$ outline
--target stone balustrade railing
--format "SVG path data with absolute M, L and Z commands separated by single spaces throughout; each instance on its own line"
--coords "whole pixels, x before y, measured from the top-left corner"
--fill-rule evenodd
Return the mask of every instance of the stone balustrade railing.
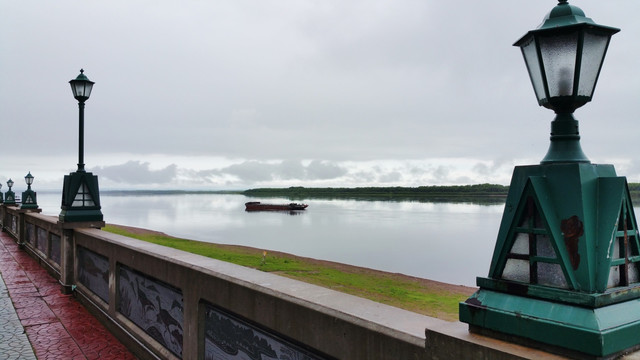
M 59 280 L 62 292 L 71 292 L 141 359 L 226 359 L 240 353 L 251 359 L 413 359 L 486 358 L 499 359 L 528 358 L 533 350 L 469 334 L 464 324 L 447 322 L 298 281 L 91 228 L 69 229 L 53 217 L 3 204 L 0 209 L 3 230 L 11 234 L 23 249 L 39 260 L 40 264 Z

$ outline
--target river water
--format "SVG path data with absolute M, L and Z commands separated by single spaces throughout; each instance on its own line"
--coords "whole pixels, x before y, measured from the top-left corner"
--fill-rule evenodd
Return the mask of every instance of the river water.
M 259 199 L 236 195 L 199 194 L 145 195 L 118 195 L 103 193 L 101 197 L 102 211 L 106 222 L 161 231 L 173 236 L 215 243 L 243 245 L 266 250 L 275 250 L 313 258 L 327 260 L 393 272 L 455 284 L 475 286 L 475 277 L 487 275 L 504 205 L 461 203 L 394 201 L 322 200 L 316 199 L 304 201 L 310 207 L 294 216 L 287 212 L 244 212 L 244 202 L 259 201 L 274 203 L 289 203 L 287 199 Z M 38 202 L 44 214 L 59 215 L 61 193 L 38 193 Z

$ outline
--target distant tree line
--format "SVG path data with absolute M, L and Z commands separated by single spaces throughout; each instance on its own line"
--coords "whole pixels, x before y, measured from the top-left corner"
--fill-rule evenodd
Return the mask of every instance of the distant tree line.
M 114 195 L 164 195 L 187 194 L 240 194 L 252 197 L 285 197 L 293 200 L 300 199 L 320 198 L 335 199 L 384 200 L 412 200 L 435 201 L 467 201 L 489 203 L 502 202 L 507 197 L 509 186 L 484 183 L 486 184 L 442 186 L 395 187 L 371 187 L 335 188 L 331 187 L 319 188 L 294 187 L 284 188 L 260 188 L 245 190 L 218 191 L 170 190 L 130 190 L 126 191 L 114 190 L 102 191 Z M 634 204 L 640 205 L 640 183 L 629 183 L 628 187 Z
M 508 193 L 509 187 L 502 185 L 484 183 L 486 184 L 442 186 L 395 187 L 370 187 L 336 188 L 332 187 L 318 188 L 295 187 L 283 188 L 261 188 L 251 189 L 239 192 L 245 196 L 256 197 L 285 197 L 293 200 L 298 199 L 323 198 L 332 199 L 387 200 L 415 200 L 438 201 L 462 201 L 483 199 L 492 202 L 504 201 Z M 628 183 L 629 189 L 634 204 L 640 204 L 640 183 Z

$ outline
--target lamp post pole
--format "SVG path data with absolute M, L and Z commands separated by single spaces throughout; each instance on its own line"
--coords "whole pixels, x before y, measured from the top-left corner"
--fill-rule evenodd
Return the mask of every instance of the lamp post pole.
M 80 100 L 78 104 L 79 108 L 79 146 L 78 163 L 78 167 L 77 172 L 85 172 L 84 165 L 84 116 L 85 102 Z

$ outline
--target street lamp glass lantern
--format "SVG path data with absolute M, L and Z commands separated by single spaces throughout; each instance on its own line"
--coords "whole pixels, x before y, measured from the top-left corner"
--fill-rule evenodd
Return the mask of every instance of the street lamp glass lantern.
M 7 182 L 7 186 L 8 186 L 10 190 L 14 184 L 14 183 L 10 178 Z
M 543 22 L 537 29 L 530 31 L 517 41 L 514 45 L 520 47 L 528 70 L 539 105 L 553 110 L 557 113 L 571 113 L 591 100 L 611 37 L 620 29 L 596 24 L 592 19 L 585 17 L 584 12 L 579 8 L 571 5 L 565 0 L 560 0 L 558 5 L 546 16 Z
M 81 102 L 88 100 L 90 96 L 94 82 L 90 81 L 84 74 L 84 70 L 82 68 L 79 74 L 76 79 L 69 81 L 75 99 Z
M 30 171 L 25 177 L 25 181 L 28 186 L 32 185 L 34 178 L 30 173 Z

